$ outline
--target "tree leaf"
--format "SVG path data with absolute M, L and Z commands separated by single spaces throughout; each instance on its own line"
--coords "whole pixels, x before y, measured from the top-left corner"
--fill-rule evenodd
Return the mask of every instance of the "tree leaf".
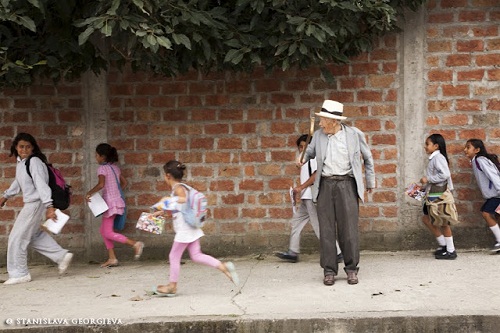
M 26 16 L 20 16 L 19 18 L 19 22 L 25 27 L 33 32 L 36 32 L 36 26 L 34 22 L 30 17 Z

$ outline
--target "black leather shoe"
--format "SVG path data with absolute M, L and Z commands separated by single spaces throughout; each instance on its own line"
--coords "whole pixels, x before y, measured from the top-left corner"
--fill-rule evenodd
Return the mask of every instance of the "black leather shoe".
M 451 252 L 445 251 L 446 252 L 439 253 L 435 255 L 435 259 L 453 260 L 457 258 L 457 254 L 456 251 Z
M 447 251 L 447 249 L 446 245 L 444 246 L 440 246 L 434 253 L 434 255 L 437 255 L 443 253 Z
M 294 263 L 296 263 L 298 260 L 298 255 L 293 255 L 288 252 L 278 252 L 274 254 L 280 259 L 285 260 Z

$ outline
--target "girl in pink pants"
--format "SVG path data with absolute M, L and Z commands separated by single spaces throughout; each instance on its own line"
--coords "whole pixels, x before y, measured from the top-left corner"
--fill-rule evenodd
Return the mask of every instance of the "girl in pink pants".
M 98 184 L 93 187 L 86 195 L 86 200 L 90 201 L 93 194 L 102 190 L 102 196 L 109 208 L 103 215 L 100 231 L 108 253 L 108 260 L 101 265 L 101 267 L 115 267 L 119 264 L 114 251 L 114 241 L 132 246 L 135 253 L 134 259 L 138 261 L 143 251 L 144 243 L 130 239 L 123 235 L 115 232 L 113 229 L 115 215 L 123 215 L 125 210 L 125 203 L 120 192 L 120 186 L 125 187 L 127 183 L 126 179 L 122 176 L 120 168 L 114 163 L 118 161 L 118 154 L 116 148 L 106 143 L 101 143 L 96 148 L 96 152 L 95 157 L 98 164 L 99 162 L 98 172 Z
M 204 234 L 200 228 L 193 228 L 185 222 L 182 211 L 186 205 L 187 189 L 179 183 L 182 179 L 184 175 L 185 165 L 177 161 L 173 160 L 164 165 L 165 177 L 165 181 L 172 189 L 171 197 L 175 208 L 172 212 L 174 230 L 176 234 L 174 240 L 169 256 L 170 266 L 170 273 L 169 284 L 165 285 L 158 285 L 154 291 L 155 295 L 171 297 L 176 295 L 177 289 L 177 284 L 179 276 L 181 259 L 183 252 L 187 249 L 191 258 L 194 262 L 199 263 L 216 268 L 225 274 L 234 284 L 238 284 L 238 277 L 233 263 L 229 262 L 224 263 L 212 257 L 201 252 L 200 239 Z M 153 214 L 156 215 L 163 215 L 164 211 L 160 211 Z

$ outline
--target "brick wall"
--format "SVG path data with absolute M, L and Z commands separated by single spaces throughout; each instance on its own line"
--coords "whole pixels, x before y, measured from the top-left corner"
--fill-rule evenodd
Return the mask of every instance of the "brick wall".
M 459 1 L 444 0 L 429 2 L 427 33 L 426 76 L 428 81 L 427 92 L 427 125 L 430 133 L 439 132 L 444 136 L 447 142 L 452 172 L 455 181 L 457 204 L 463 228 L 487 228 L 479 214 L 479 209 L 484 201 L 471 172 L 469 160 L 463 155 L 463 148 L 467 139 L 476 138 L 483 140 L 488 150 L 493 153 L 500 154 L 500 41 L 500 4 L 496 0 L 484 1 Z
M 419 222 L 419 206 L 408 207 L 402 192 L 407 183 L 418 179 L 408 179 L 402 167 L 413 156 L 403 156 L 404 127 L 412 126 L 412 115 L 405 114 L 402 88 L 413 83 L 403 81 L 402 34 L 393 34 L 377 40 L 375 49 L 352 60 L 350 65 L 330 66 L 337 79 L 334 83 L 324 83 L 317 68 L 268 73 L 258 70 L 251 74 L 213 73 L 206 76 L 195 72 L 175 79 L 156 77 L 147 74 L 111 71 L 106 77 L 106 104 L 101 110 L 107 114 L 104 140 L 117 147 L 122 167 L 130 182 L 126 193 L 129 210 L 129 222 L 125 234 L 145 240 L 150 250 L 156 248 L 163 257 L 172 238 L 171 230 L 164 236 L 154 236 L 134 231 L 134 222 L 141 212 L 166 192 L 161 165 L 173 157 L 188 165 L 187 181 L 206 193 L 209 199 L 211 219 L 205 230 L 204 249 L 215 254 L 240 254 L 281 249 L 287 246 L 291 208 L 288 199 L 288 188 L 297 182 L 298 174 L 293 162 L 296 155 L 295 139 L 308 131 L 308 116 L 319 109 L 324 99 L 334 99 L 344 102 L 348 123 L 364 130 L 375 159 L 377 187 L 361 207 L 360 227 L 363 249 L 429 248 L 433 239 Z M 419 148 L 430 133 L 441 132 L 447 140 L 459 212 L 463 222 L 456 233 L 487 235 L 485 226 L 477 212 L 482 200 L 462 150 L 467 138 L 478 137 L 485 140 L 491 151 L 499 153 L 500 81 L 500 9 L 495 1 L 442 1 L 430 1 L 425 14 L 425 79 L 425 127 L 413 144 Z M 72 221 L 58 238 L 61 243 L 86 253 L 105 253 L 100 238 L 89 238 L 89 231 L 98 223 L 84 206 L 82 196 L 93 184 L 89 175 L 96 164 L 92 157 L 94 121 L 87 102 L 86 80 L 54 87 L 49 84 L 37 84 L 22 91 L 4 90 L 0 95 L 1 118 L 0 135 L 0 190 L 7 188 L 14 174 L 14 160 L 7 155 L 13 135 L 20 131 L 27 131 L 35 135 L 51 161 L 61 167 L 74 189 L 74 203 L 70 210 Z M 5 252 L 7 236 L 22 202 L 19 196 L 0 212 L 0 236 Z M 303 242 L 305 251 L 318 249 L 311 229 L 306 228 Z M 485 245 L 486 239 L 472 239 L 467 245 Z M 409 224 L 402 208 L 412 211 L 413 217 Z

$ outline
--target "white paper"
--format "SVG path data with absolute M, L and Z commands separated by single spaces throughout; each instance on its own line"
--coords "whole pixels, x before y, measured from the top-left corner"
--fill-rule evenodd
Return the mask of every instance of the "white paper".
M 107 211 L 109 208 L 108 206 L 102 197 L 98 192 L 95 192 L 90 198 L 90 202 L 88 202 L 88 205 L 95 217 L 97 217 Z
M 51 220 L 53 219 L 48 219 L 43 225 L 46 229 L 55 234 L 59 234 L 62 229 L 66 223 L 69 219 L 69 216 L 63 213 L 58 209 L 55 212 L 57 217 L 57 221 Z

